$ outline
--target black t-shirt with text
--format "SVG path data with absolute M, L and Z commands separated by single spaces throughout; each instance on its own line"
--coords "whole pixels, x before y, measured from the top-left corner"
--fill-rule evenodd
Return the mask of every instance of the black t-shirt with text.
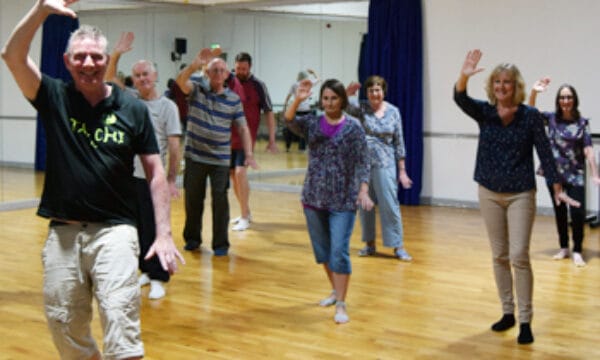
M 47 153 L 45 183 L 41 200 L 37 214 L 43 217 L 74 221 L 103 222 L 113 224 L 135 224 L 137 208 L 133 180 L 133 159 L 135 154 L 151 154 L 158 153 L 158 148 L 147 108 L 142 102 L 124 93 L 118 87 L 113 86 L 111 95 L 93 107 L 72 84 L 43 75 L 41 85 L 36 97 L 32 104 L 38 111 L 46 132 Z

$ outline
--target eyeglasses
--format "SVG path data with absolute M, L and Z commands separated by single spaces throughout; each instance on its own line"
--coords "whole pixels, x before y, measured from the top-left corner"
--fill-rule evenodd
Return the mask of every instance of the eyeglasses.
M 561 100 L 572 100 L 573 98 L 573 96 L 571 95 L 561 95 L 563 96 L 559 96 L 558 99 Z

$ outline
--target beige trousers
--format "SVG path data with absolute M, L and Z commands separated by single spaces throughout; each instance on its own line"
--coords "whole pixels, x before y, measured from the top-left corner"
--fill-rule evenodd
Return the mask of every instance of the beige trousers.
M 503 314 L 514 314 L 513 275 L 511 271 L 511 265 L 514 272 L 514 285 L 517 296 L 519 313 L 518 318 L 520 323 L 530 323 L 532 316 L 533 277 L 529 254 L 531 231 L 536 211 L 535 190 L 518 193 L 499 193 L 491 191 L 480 185 L 479 190 L 479 198 L 480 208 L 487 230 L 492 252 L 494 274 L 498 292 L 501 301 Z

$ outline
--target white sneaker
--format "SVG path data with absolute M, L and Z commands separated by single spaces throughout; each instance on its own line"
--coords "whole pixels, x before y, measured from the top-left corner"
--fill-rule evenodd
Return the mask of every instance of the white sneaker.
M 564 259 L 569 257 L 569 250 L 565 248 L 561 248 L 558 253 L 556 253 L 553 257 L 554 260 L 559 260 Z
M 150 284 L 150 279 L 147 273 L 143 273 L 139 276 L 138 281 L 138 283 L 140 287 L 142 287 Z
M 151 285 L 150 291 L 148 297 L 153 300 L 155 299 L 159 299 L 165 296 L 166 292 L 163 286 L 163 282 L 158 280 L 151 280 L 150 283 L 150 287 Z
M 233 232 L 234 231 L 243 231 L 249 228 L 250 226 L 250 222 L 248 219 L 242 218 L 232 227 Z
M 581 253 L 575 252 L 574 251 L 572 256 L 574 264 L 578 267 L 583 267 L 587 264 L 586 263 L 583 259 Z
M 236 224 L 243 218 L 242 216 L 238 216 L 230 221 L 230 223 L 235 224 Z M 250 213 L 247 219 L 246 219 L 249 223 L 252 222 L 252 216 Z

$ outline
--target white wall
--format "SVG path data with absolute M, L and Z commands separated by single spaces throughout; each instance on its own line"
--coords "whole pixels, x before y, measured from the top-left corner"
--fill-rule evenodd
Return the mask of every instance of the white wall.
M 35 153 L 35 120 L 36 112 L 22 95 L 12 78 L 4 62 L 0 60 L 0 161 L 5 163 L 26 164 L 33 166 Z M 23 16 L 32 4 L 24 5 L 22 1 L 6 0 L 0 0 L 0 39 L 3 46 L 19 18 Z M 39 32 L 32 43 L 30 56 L 37 62 L 39 61 L 41 44 L 41 32 Z
M 539 76 L 550 75 L 553 80 L 548 93 L 538 96 L 538 108 L 552 111 L 555 94 L 559 85 L 567 81 L 575 86 L 580 97 L 580 109 L 583 115 L 591 118 L 591 132 L 600 132 L 600 120 L 594 121 L 600 112 L 600 102 L 595 101 L 600 75 L 597 70 L 597 61 L 600 50 L 596 45 L 600 24 L 596 19 L 600 11 L 600 2 L 593 0 L 579 0 L 567 2 L 559 0 L 505 0 L 500 2 L 475 0 L 423 0 L 425 41 L 424 48 L 424 131 L 429 134 L 425 140 L 424 184 L 422 196 L 435 199 L 458 200 L 469 202 L 477 202 L 476 184 L 472 181 L 477 140 L 473 136 L 479 133 L 474 121 L 462 113 L 452 100 L 452 87 L 458 76 L 459 70 L 468 49 L 481 48 L 483 55 L 480 65 L 487 70 L 471 79 L 468 90 L 473 97 L 485 99 L 483 87 L 490 70 L 500 62 L 513 62 L 520 68 L 528 88 Z M 550 208 L 551 204 L 544 182 L 538 178 L 538 205 Z M 597 191 L 590 186 L 588 190 L 588 208 L 597 209 L 598 199 Z
M 554 80 L 548 92 L 538 97 L 538 107 L 552 111 L 554 96 L 558 85 L 564 82 L 572 83 L 579 91 L 582 115 L 591 117 L 591 131 L 600 132 L 600 125 L 595 118 L 600 112 L 600 103 L 594 101 L 599 80 L 596 63 L 600 51 L 596 46 L 600 25 L 596 19 L 600 11 L 600 0 L 577 0 L 566 3 L 560 0 L 505 0 L 501 2 L 473 0 L 425 0 L 423 4 L 424 26 L 424 140 L 423 188 L 422 196 L 433 201 L 468 204 L 476 203 L 476 184 L 472 181 L 477 141 L 477 128 L 474 122 L 460 111 L 452 100 L 452 88 L 467 50 L 476 47 L 484 51 L 481 65 L 487 70 L 470 80 L 469 91 L 474 97 L 484 98 L 483 85 L 490 69 L 500 62 L 509 61 L 519 66 L 529 87 L 537 77 L 550 75 Z M 252 13 L 186 11 L 160 9 L 160 14 L 150 10 L 139 10 L 135 13 L 119 12 L 81 15 L 81 22 L 99 25 L 114 44 L 121 31 L 134 31 L 137 37 L 134 50 L 122 58 L 120 68 L 128 71 L 135 60 L 142 58 L 152 59 L 157 63 L 160 75 L 159 86 L 164 87 L 167 79 L 175 75 L 177 66 L 170 59 L 174 37 L 188 38 L 188 52 L 182 60 L 189 63 L 197 50 L 212 43 L 220 43 L 229 55 L 229 65 L 238 51 L 249 51 L 255 58 L 254 72 L 267 83 L 274 103 L 281 103 L 298 70 L 311 66 L 324 77 L 337 77 L 346 82 L 355 80 L 361 32 L 366 31 L 366 21 L 337 21 Z M 0 119 L 0 134 L 2 141 L 0 160 L 33 163 L 33 126 L 17 127 Z M 33 115 L 32 107 L 23 100 L 2 63 L 0 77 L 0 116 Z M 28 10 L 30 1 L 0 0 L 0 37 L 3 43 L 18 19 Z M 550 202 L 543 181 L 538 179 L 538 205 L 549 208 Z M 597 190 L 589 188 L 588 193 L 588 208 L 597 209 Z M 32 49 L 40 48 L 37 38 Z M 12 148 L 13 143 L 21 144 L 21 148 Z

